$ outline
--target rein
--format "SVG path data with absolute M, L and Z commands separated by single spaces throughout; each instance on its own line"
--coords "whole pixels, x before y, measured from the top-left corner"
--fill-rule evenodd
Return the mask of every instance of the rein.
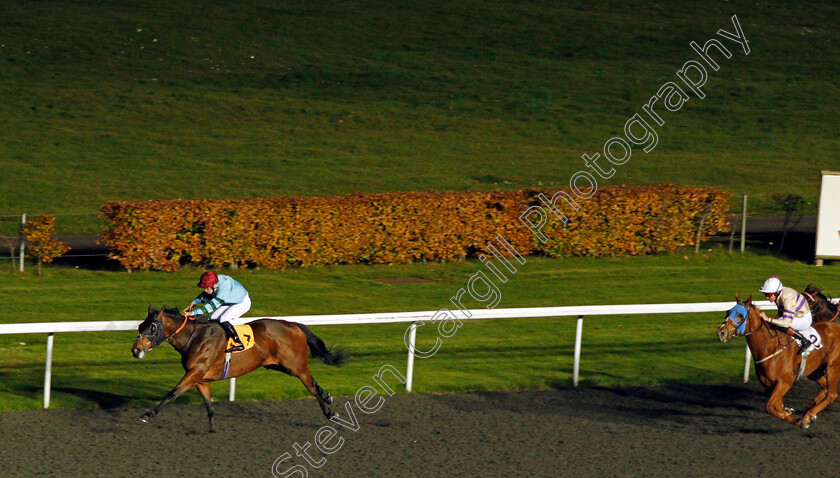
M 171 341 L 170 343 L 170 338 L 182 331 L 186 324 L 190 320 L 188 316 L 184 316 L 184 320 L 177 330 L 165 338 L 165 341 L 175 346 Z M 194 327 L 192 332 L 186 343 L 187 346 L 189 344 L 195 332 L 196 328 Z
M 774 357 L 782 352 L 790 346 L 790 344 L 794 342 L 794 339 L 791 339 L 790 341 L 781 348 L 772 354 L 760 360 L 755 361 L 755 364 L 759 364 L 764 362 Z
M 184 320 L 183 322 L 176 331 L 171 334 L 167 337 L 164 339 L 168 342 L 171 337 L 179 333 L 184 327 L 188 321 L 190 319 L 186 316 L 184 316 Z

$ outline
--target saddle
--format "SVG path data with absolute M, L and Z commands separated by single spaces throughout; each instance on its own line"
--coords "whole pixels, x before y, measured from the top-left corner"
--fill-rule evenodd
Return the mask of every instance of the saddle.
M 255 344 L 253 331 L 250 325 L 244 324 L 242 325 L 233 325 L 236 332 L 242 342 L 244 349 L 233 353 L 237 353 L 252 348 Z M 218 323 L 218 321 L 213 321 L 206 315 L 202 315 L 194 318 L 195 323 L 198 324 L 205 325 L 213 323 Z M 226 349 L 231 348 L 235 343 L 232 339 L 228 339 L 226 343 Z
M 251 325 L 244 324 L 242 325 L 234 325 L 234 328 L 243 345 L 244 345 L 244 349 L 240 351 L 232 352 L 237 353 L 250 349 L 255 345 L 254 336 Z M 227 340 L 226 348 L 231 348 L 235 343 L 232 338 Z

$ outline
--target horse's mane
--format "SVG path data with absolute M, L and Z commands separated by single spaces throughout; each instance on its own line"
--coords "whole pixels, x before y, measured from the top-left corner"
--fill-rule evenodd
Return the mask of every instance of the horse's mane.
M 179 309 L 175 308 L 168 308 L 164 307 L 162 309 L 164 313 L 168 318 L 179 321 L 183 321 L 184 317 Z M 199 316 L 193 319 L 197 324 L 206 324 L 210 322 L 209 317 L 205 316 Z
M 168 308 L 164 307 L 162 310 L 169 318 L 183 320 L 183 316 L 177 308 Z

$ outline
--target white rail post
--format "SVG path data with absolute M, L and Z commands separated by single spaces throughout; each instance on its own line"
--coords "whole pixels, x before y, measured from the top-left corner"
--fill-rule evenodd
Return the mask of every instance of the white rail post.
M 229 380 L 229 401 L 234 402 L 236 383 L 236 377 L 234 377 Z
M 23 230 L 26 224 L 26 214 L 24 213 L 22 214 L 21 225 L 20 248 L 19 263 L 19 270 L 21 273 L 24 272 L 24 266 L 25 244 L 25 238 L 23 234 Z
M 577 387 L 579 379 L 579 372 L 582 338 L 583 316 L 579 315 L 577 320 L 575 342 L 574 354 L 573 373 L 573 386 Z
M 740 252 L 743 253 L 745 252 L 745 237 L 746 233 L 747 213 L 747 202 L 748 196 L 743 194 L 742 203 L 741 225 L 740 246 Z
M 54 341 L 54 334 L 49 332 L 47 340 L 46 362 L 44 382 L 44 407 L 45 409 L 49 408 L 50 401 L 51 381 L 51 376 L 52 356 Z
M 413 322 L 410 326 L 409 338 L 409 342 L 408 346 L 409 348 L 407 360 L 406 383 L 406 391 L 410 392 L 412 387 L 413 373 L 414 355 L 416 340 L 416 336 L 417 322 Z
M 745 383 L 747 383 L 749 379 L 749 375 L 751 356 L 751 352 L 749 348 L 749 346 L 746 347 L 745 357 L 745 361 L 743 381 Z

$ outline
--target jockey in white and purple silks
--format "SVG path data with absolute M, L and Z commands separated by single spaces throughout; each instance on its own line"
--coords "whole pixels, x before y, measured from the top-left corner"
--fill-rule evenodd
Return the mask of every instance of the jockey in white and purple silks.
M 775 275 L 766 280 L 760 290 L 768 300 L 775 303 L 778 308 L 778 315 L 774 318 L 768 317 L 764 312 L 760 311 L 762 319 L 769 323 L 782 327 L 789 327 L 799 334 L 794 335 L 800 346 L 800 351 L 804 358 L 812 351 L 821 347 L 821 339 L 818 333 L 812 326 L 812 317 L 806 298 L 791 288 L 783 286 L 781 282 Z

